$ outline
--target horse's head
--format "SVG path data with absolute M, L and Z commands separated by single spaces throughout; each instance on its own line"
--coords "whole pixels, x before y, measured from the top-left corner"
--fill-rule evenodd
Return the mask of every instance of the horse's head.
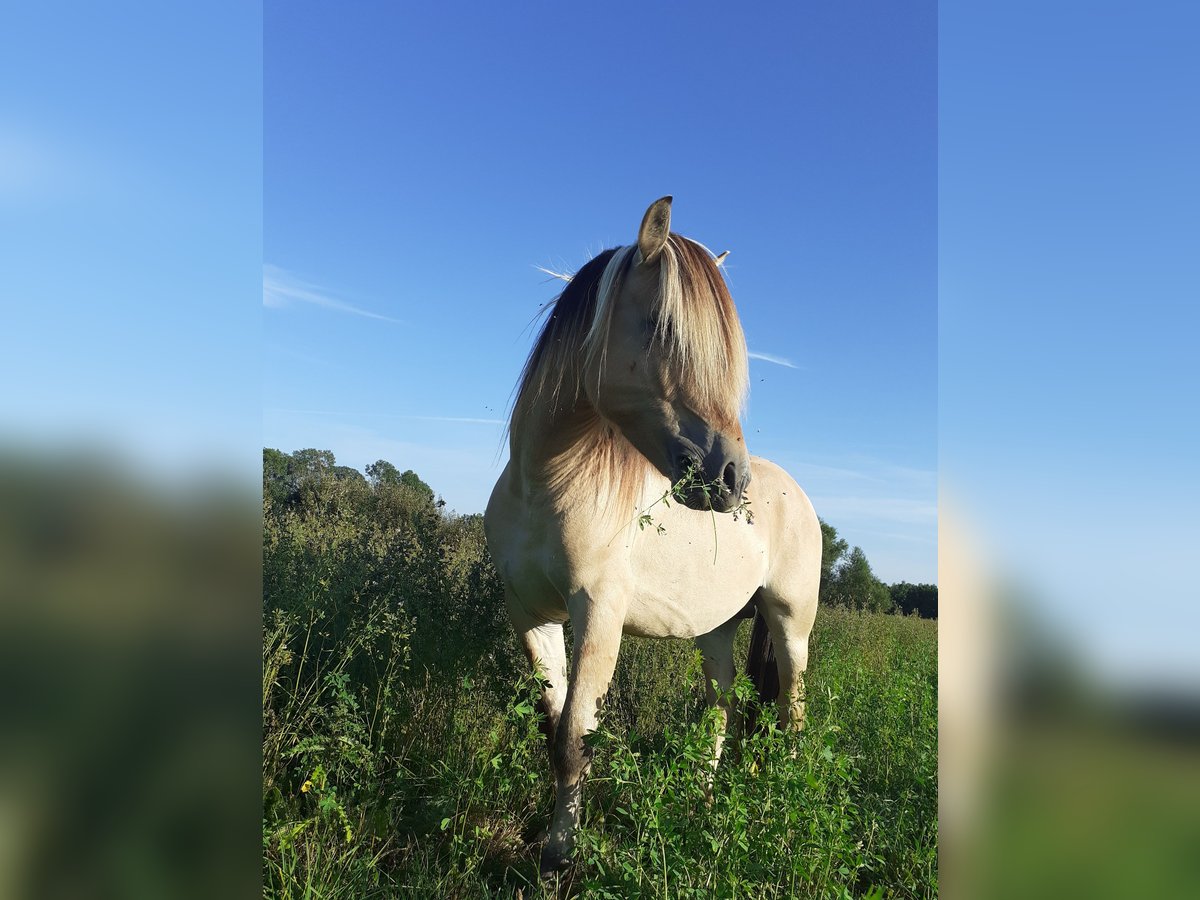
M 662 198 L 650 206 L 641 223 L 637 244 L 619 249 L 606 267 L 599 289 L 599 304 L 588 341 L 583 385 L 594 408 L 673 483 L 685 478 L 682 497 L 688 507 L 726 512 L 738 507 L 750 478 L 749 457 L 739 420 L 748 378 L 745 341 L 729 291 L 712 255 L 699 244 L 670 232 L 671 197 Z

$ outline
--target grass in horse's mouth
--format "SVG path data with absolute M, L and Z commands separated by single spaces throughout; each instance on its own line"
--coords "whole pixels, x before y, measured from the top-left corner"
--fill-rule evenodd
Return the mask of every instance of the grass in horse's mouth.
M 670 507 L 670 498 L 674 498 L 678 503 L 686 506 L 686 498 L 691 493 L 698 492 L 703 495 L 713 521 L 714 545 L 714 565 L 716 561 L 717 548 L 716 543 L 717 537 L 716 514 L 712 503 L 714 496 L 723 496 L 729 494 L 729 488 L 720 480 L 707 481 L 703 476 L 698 465 L 693 463 L 677 481 L 639 514 L 637 521 L 640 531 L 651 525 L 661 535 L 666 534 L 666 527 L 661 523 L 655 523 L 650 511 L 661 502 L 666 507 Z M 754 514 L 750 507 L 751 502 L 744 491 L 741 500 L 737 507 L 729 511 L 734 521 L 738 521 L 743 514 L 748 524 L 753 524 Z
M 698 491 L 705 497 L 709 511 L 713 509 L 712 498 L 728 496 L 731 492 L 729 488 L 720 478 L 709 481 L 704 478 L 698 465 L 692 463 L 682 477 L 673 484 L 668 493 L 682 504 L 688 493 Z M 753 512 L 749 509 L 750 501 L 744 493 L 738 506 L 729 511 L 735 521 L 744 513 L 748 524 L 753 524 Z

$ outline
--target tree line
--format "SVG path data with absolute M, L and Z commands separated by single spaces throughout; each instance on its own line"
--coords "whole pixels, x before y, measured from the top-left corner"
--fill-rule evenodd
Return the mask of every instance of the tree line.
M 902 582 L 887 585 L 876 577 L 863 550 L 840 537 L 835 527 L 822 520 L 822 557 L 819 598 L 822 604 L 878 612 L 889 612 L 937 619 L 937 585 Z M 287 454 L 277 449 L 263 448 L 263 496 L 273 505 L 284 507 L 296 504 L 304 494 L 326 479 L 357 484 L 377 490 L 389 487 L 404 487 L 418 505 L 441 511 L 445 504 L 413 470 L 400 471 L 393 463 L 381 459 L 367 466 L 364 473 L 351 467 L 338 465 L 332 451 L 307 448 Z
M 859 546 L 850 547 L 847 541 L 839 537 L 836 528 L 821 519 L 822 539 L 822 562 L 819 599 L 821 604 L 880 612 L 891 612 L 907 615 L 916 614 L 923 618 L 937 619 L 937 586 L 932 584 L 912 584 L 905 581 L 888 585 L 876 577 L 864 552 Z

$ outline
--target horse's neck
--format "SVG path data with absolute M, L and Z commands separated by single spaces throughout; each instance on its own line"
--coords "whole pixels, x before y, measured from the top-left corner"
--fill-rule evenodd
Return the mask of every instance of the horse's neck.
M 593 407 L 581 396 L 572 407 L 552 409 L 543 404 L 534 405 L 524 416 L 519 430 L 513 429 L 510 442 L 510 452 L 527 495 L 535 496 L 542 493 L 552 496 L 560 494 L 573 483 L 583 480 L 587 472 L 587 451 L 595 441 L 601 422 Z
M 613 426 L 601 418 L 585 398 L 580 397 L 573 408 L 566 410 L 539 409 L 526 416 L 519 433 L 513 432 L 510 445 L 511 457 L 515 465 L 519 492 L 532 502 L 561 512 L 573 509 L 586 509 L 594 516 L 609 511 L 619 516 L 634 509 L 645 480 L 647 463 Z

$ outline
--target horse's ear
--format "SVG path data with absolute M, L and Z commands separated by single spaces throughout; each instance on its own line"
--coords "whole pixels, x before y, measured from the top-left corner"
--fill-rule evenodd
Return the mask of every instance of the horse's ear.
M 670 217 L 672 197 L 668 195 L 657 200 L 648 208 L 643 218 L 638 235 L 638 244 L 643 264 L 649 264 L 655 261 L 665 246 L 670 232 Z

